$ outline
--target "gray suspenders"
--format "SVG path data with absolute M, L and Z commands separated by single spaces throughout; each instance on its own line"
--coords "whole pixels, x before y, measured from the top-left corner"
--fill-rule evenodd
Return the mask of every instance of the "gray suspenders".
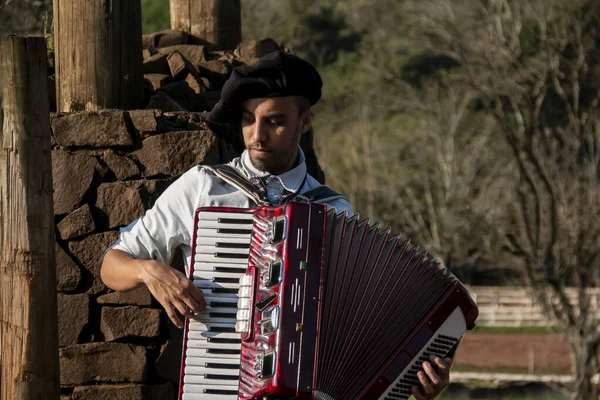
M 223 164 L 209 166 L 205 164 L 203 167 L 210 171 L 216 176 L 235 187 L 239 190 L 257 205 L 262 206 L 270 205 L 269 201 L 265 193 L 263 193 L 252 183 L 235 169 L 229 165 Z M 323 185 L 292 197 L 289 200 L 304 202 L 320 203 L 321 204 L 340 199 L 346 199 L 346 197 L 330 188 Z

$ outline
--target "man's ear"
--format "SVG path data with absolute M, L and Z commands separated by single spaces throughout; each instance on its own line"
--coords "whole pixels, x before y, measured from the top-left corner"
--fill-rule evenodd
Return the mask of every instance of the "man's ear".
M 304 111 L 301 117 L 301 130 L 302 134 L 306 133 L 312 126 L 312 123 L 314 116 L 312 109 L 306 109 L 308 110 Z

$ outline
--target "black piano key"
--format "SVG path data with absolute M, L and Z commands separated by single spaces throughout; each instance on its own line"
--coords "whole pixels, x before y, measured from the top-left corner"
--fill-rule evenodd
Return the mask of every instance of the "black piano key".
M 230 273 L 243 274 L 246 272 L 246 268 L 239 268 L 221 267 L 213 267 L 213 271 L 216 272 Z M 238 281 L 239 283 L 239 278 Z
M 210 332 L 232 333 L 235 333 L 235 327 L 224 327 L 214 326 L 210 326 L 208 330 Z
M 216 233 L 223 234 L 245 234 L 249 235 L 253 232 L 252 231 L 251 229 L 241 229 L 223 228 L 218 228 Z
M 219 354 L 236 355 L 240 355 L 241 353 L 241 349 L 230 349 L 212 348 L 208 348 L 206 351 L 207 354 Z
M 216 242 L 214 247 L 221 248 L 244 249 L 250 249 L 250 244 L 248 243 L 236 243 L 220 242 Z
M 217 258 L 227 258 L 242 259 L 246 259 L 250 256 L 246 255 L 248 254 L 232 253 L 217 252 L 213 255 Z
M 238 369 L 240 368 L 240 364 L 228 364 L 218 363 L 206 362 L 205 364 L 205 368 L 227 369 Z
M 229 293 L 230 294 L 236 294 L 238 293 L 238 289 L 230 288 L 212 288 L 212 293 L 221 294 Z
M 227 375 L 209 374 L 205 374 L 204 377 L 205 379 L 224 380 L 238 380 L 240 376 L 236 375 Z
M 209 317 L 214 318 L 231 318 L 235 319 L 236 317 L 236 313 L 232 313 L 214 312 L 210 312 L 209 315 Z
M 244 219 L 226 218 L 219 218 L 217 219 L 218 223 L 229 224 L 253 224 L 253 219 Z
M 203 389 L 203 393 L 206 394 L 225 395 L 238 395 L 238 391 L 232 390 L 218 389 L 214 389 L 206 388 L 208 389 Z
M 207 342 L 215 343 L 220 344 L 218 343 L 225 344 L 241 344 L 241 339 L 227 338 L 209 337 L 208 339 L 207 337 Z
M 239 283 L 239 278 L 234 278 L 218 277 L 214 277 L 212 280 L 212 282 L 217 283 Z
M 212 301 L 211 301 L 209 305 L 210 307 L 219 308 L 233 308 L 237 309 L 237 303 L 224 302 Z

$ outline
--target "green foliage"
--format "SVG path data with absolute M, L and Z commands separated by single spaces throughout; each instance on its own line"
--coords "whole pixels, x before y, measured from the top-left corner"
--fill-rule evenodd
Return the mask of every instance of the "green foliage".
M 141 0 L 142 10 L 142 29 L 144 34 L 148 34 L 170 28 L 169 0 Z

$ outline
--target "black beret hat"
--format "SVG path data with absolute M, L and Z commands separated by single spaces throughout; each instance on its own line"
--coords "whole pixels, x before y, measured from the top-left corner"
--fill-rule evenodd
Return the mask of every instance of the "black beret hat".
M 307 98 L 313 106 L 321 97 L 322 80 L 316 69 L 308 62 L 292 54 L 279 50 L 263 56 L 255 65 L 243 65 L 234 69 L 230 77 L 223 86 L 220 99 L 207 117 L 208 121 L 215 123 L 238 122 L 241 117 L 241 104 L 246 100 L 254 98 L 266 98 L 290 96 L 302 96 Z

